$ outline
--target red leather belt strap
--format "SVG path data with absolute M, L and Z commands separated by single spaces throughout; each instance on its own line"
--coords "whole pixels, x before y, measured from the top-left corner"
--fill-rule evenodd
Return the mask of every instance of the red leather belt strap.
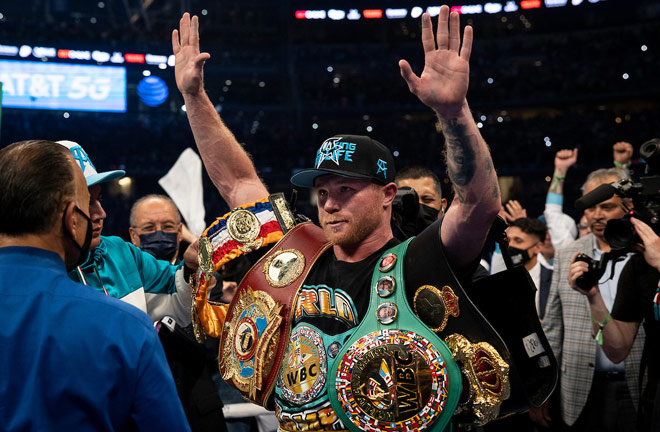
M 250 269 L 238 287 L 228 311 L 222 333 L 219 357 L 219 368 L 224 379 L 239 390 L 248 399 L 269 409 L 273 407 L 272 392 L 278 377 L 280 365 L 289 343 L 292 318 L 299 289 L 312 266 L 321 254 L 330 247 L 321 228 L 309 222 L 297 225 L 290 231 L 263 257 Z

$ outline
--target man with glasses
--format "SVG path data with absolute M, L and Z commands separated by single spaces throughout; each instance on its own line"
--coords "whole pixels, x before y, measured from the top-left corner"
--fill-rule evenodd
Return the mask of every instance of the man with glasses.
M 89 203 L 90 198 L 85 178 L 68 150 L 50 141 L 32 140 L 13 144 L 0 151 L 0 311 L 0 386 L 3 396 L 0 405 L 0 430 L 9 432 L 30 430 L 51 431 L 121 430 L 148 431 L 158 430 L 190 431 L 164 355 L 148 317 L 134 308 L 70 280 L 66 273 L 87 257 L 92 231 Z
M 163 260 L 175 264 L 178 256 L 179 246 L 183 236 L 182 232 L 183 226 L 179 212 L 174 203 L 170 198 L 164 195 L 151 194 L 138 199 L 133 205 L 130 212 L 130 225 L 129 232 L 132 244 L 144 251 L 149 253 L 159 260 Z

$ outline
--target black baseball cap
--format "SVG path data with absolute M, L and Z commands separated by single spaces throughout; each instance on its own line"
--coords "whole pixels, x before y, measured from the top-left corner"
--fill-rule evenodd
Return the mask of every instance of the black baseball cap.
M 322 175 L 333 174 L 351 178 L 367 179 L 382 184 L 387 184 L 394 181 L 395 175 L 394 160 L 391 152 L 385 145 L 367 136 L 355 135 L 337 135 L 325 140 L 317 152 L 314 168 L 304 169 L 293 175 L 290 180 L 294 185 L 302 187 L 313 187 L 315 178 Z

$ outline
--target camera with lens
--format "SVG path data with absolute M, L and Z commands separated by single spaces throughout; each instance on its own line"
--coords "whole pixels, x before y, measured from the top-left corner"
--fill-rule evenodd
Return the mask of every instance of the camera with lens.
M 575 258 L 575 262 L 580 261 L 588 263 L 588 271 L 576 279 L 576 284 L 581 290 L 588 291 L 595 285 L 597 285 L 600 278 L 604 273 L 606 265 L 606 260 L 595 260 L 583 253 L 581 253 Z
M 634 217 L 647 223 L 656 233 L 660 233 L 660 139 L 655 138 L 644 143 L 640 149 L 640 154 L 647 163 L 645 174 L 638 182 L 633 182 L 630 178 L 610 184 L 601 185 L 588 194 L 576 201 L 576 208 L 581 211 L 586 209 L 610 198 L 615 194 L 623 198 L 631 198 L 634 205 L 634 210 L 628 209 L 628 213 L 622 218 L 608 221 L 604 235 L 612 250 L 629 252 L 635 244 L 641 242 L 636 233 L 629 218 Z
M 404 186 L 398 189 L 392 204 L 392 223 L 396 237 L 403 241 L 410 237 L 417 235 L 436 220 L 438 216 L 438 210 L 419 203 L 418 195 L 412 187 Z
M 604 254 L 600 261 L 596 261 L 584 254 L 579 254 L 575 261 L 584 261 L 589 263 L 589 271 L 576 280 L 576 284 L 583 290 L 588 290 L 596 284 L 605 271 L 606 265 L 609 260 L 619 260 L 632 251 L 634 245 L 641 242 L 630 220 L 631 216 L 643 221 L 651 227 L 660 236 L 660 139 L 655 138 L 644 143 L 640 149 L 640 154 L 647 163 L 644 176 L 637 182 L 627 179 L 610 184 L 601 185 L 588 194 L 577 200 L 575 205 L 578 210 L 583 211 L 599 203 L 609 199 L 616 194 L 620 197 L 632 199 L 634 210 L 626 208 L 627 214 L 622 218 L 609 220 L 604 231 L 604 236 L 612 251 Z

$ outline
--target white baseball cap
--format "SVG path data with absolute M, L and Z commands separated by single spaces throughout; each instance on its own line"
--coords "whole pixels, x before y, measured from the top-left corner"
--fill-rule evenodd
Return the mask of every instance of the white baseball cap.
M 84 150 L 78 143 L 66 140 L 57 141 L 57 143 L 69 148 L 73 155 L 73 158 L 79 163 L 84 175 L 85 175 L 86 181 L 88 187 L 96 184 L 113 180 L 123 177 L 125 174 L 125 170 L 115 170 L 98 173 L 95 167 L 89 158 L 88 154 Z

